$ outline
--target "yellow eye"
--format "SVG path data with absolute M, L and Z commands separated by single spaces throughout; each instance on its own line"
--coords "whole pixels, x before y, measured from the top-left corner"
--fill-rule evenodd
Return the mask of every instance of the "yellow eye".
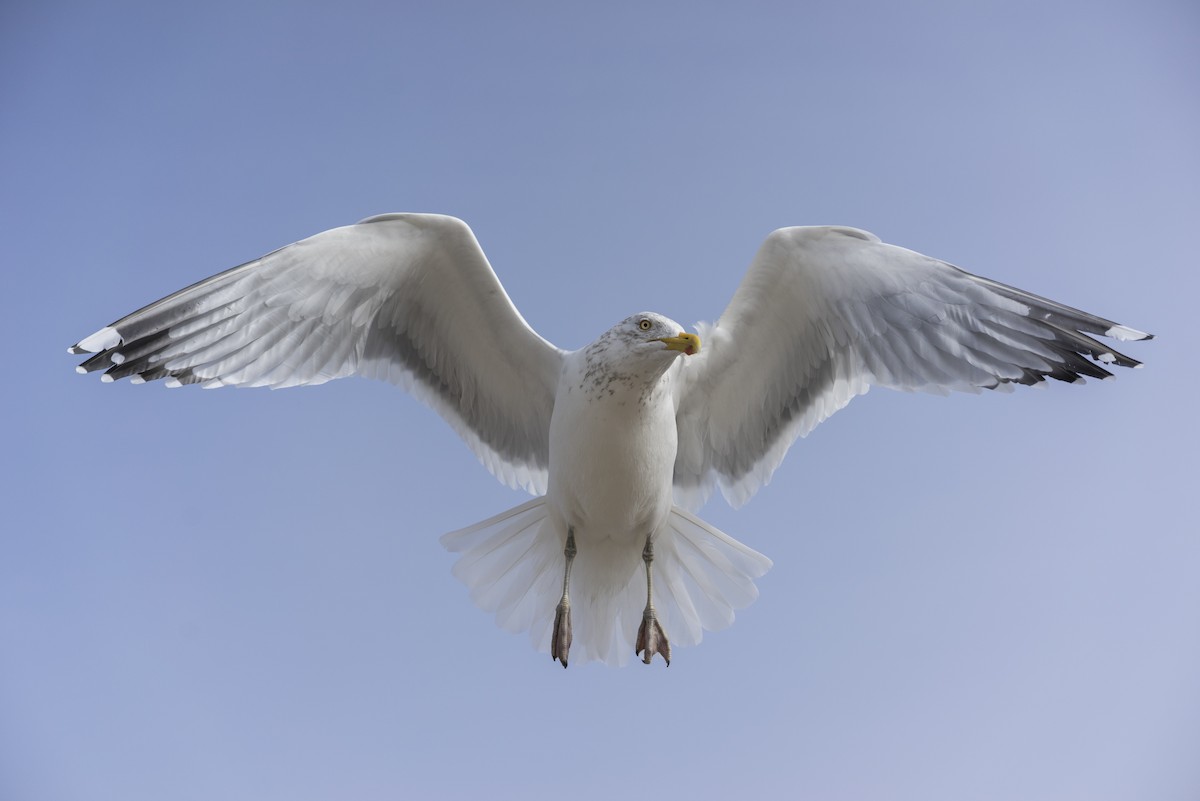
M 651 329 L 652 325 L 651 321 L 647 319 L 641 319 L 638 325 L 640 329 L 645 331 Z

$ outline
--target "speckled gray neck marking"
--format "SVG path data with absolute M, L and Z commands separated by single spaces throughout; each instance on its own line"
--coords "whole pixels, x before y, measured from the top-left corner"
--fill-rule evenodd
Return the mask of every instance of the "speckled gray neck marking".
M 606 332 L 583 351 L 585 369 L 577 387 L 590 399 L 614 398 L 620 395 L 635 395 L 639 403 L 646 403 L 661 378 L 674 360 L 665 353 L 660 357 L 651 351 L 639 351 L 637 347 L 645 342 L 646 334 L 618 326 Z

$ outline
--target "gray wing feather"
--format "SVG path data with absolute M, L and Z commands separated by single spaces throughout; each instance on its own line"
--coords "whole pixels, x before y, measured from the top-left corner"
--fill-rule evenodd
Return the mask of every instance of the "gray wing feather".
M 361 223 L 327 231 L 187 287 L 113 323 L 71 347 L 70 353 L 95 353 L 77 368 L 82 372 L 102 371 L 106 381 L 129 377 L 137 382 L 164 379 L 171 385 L 286 387 L 317 384 L 351 375 L 379 378 L 403 386 L 440 413 L 460 434 L 495 475 L 509 485 L 544 492 L 548 462 L 548 433 L 562 352 L 536 334 L 511 303 L 465 222 L 441 215 L 393 214 L 369 218 Z
M 1008 390 L 1017 384 L 1035 385 L 1049 378 L 1071 382 L 1111 376 L 1106 366 L 1136 367 L 1140 363 L 1087 335 L 1092 334 L 1124 340 L 1150 338 L 1147 334 L 1015 288 L 977 276 L 925 255 L 886 244 L 867 232 L 837 227 L 782 228 L 768 236 L 731 302 L 715 326 L 701 328 L 705 349 L 682 370 L 677 418 L 680 442 L 674 481 L 682 503 L 698 504 L 717 483 L 731 503 L 739 505 L 766 483 L 792 443 L 873 385 L 925 392 Z

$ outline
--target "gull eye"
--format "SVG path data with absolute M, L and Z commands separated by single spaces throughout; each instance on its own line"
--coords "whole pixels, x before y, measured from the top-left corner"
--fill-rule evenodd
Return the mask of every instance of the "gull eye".
M 652 326 L 651 320 L 645 319 L 641 319 L 638 324 L 640 329 L 644 331 L 650 330 Z

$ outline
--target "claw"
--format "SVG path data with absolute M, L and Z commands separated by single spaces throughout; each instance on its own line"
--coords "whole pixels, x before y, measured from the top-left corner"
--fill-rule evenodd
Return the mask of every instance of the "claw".
M 556 608 L 556 612 L 552 636 L 551 651 L 552 659 L 560 661 L 565 670 L 568 665 L 568 655 L 572 639 L 572 633 L 570 609 L 570 604 L 565 598 Z
M 643 615 L 643 620 L 638 632 L 635 648 L 635 655 L 641 655 L 644 664 L 650 664 L 655 654 L 661 654 L 668 667 L 670 663 L 670 645 L 667 637 L 652 608 L 647 608 Z

